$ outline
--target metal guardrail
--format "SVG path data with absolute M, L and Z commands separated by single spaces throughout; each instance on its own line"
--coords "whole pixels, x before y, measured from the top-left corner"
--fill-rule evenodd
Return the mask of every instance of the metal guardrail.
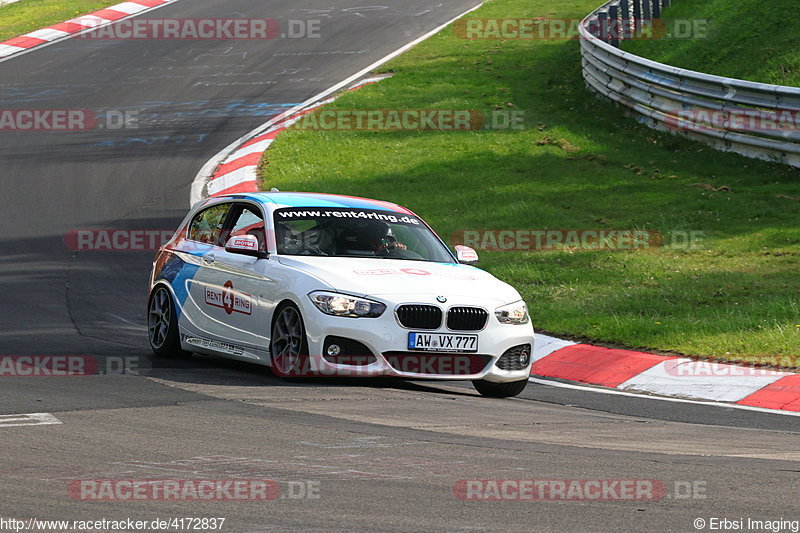
M 619 41 L 637 37 L 642 28 L 660 17 L 661 9 L 668 6 L 670 0 L 610 0 L 588 15 L 580 24 L 583 76 L 589 88 L 623 106 L 641 122 L 653 128 L 684 134 L 724 151 L 732 151 L 747 156 L 780 162 L 800 168 L 800 88 L 767 84 L 711 75 L 659 63 L 619 50 Z

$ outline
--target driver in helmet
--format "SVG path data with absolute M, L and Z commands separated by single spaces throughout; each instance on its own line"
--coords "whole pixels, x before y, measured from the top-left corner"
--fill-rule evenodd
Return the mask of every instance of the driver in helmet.
M 372 222 L 362 230 L 362 237 L 366 245 L 377 255 L 384 255 L 389 253 L 393 250 L 406 250 L 407 246 L 405 244 L 398 242 L 392 234 L 391 227 L 387 224 L 383 222 Z

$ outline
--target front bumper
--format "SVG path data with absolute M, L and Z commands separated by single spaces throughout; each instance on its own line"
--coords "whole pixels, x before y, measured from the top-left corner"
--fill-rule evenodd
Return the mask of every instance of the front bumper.
M 505 370 L 497 366 L 498 360 L 509 349 L 528 344 L 532 353 L 534 338 L 532 324 L 517 325 L 501 324 L 494 316 L 492 311 L 497 306 L 497 302 L 453 302 L 447 305 L 472 305 L 491 310 L 485 328 L 479 331 L 451 331 L 443 324 L 439 329 L 431 330 L 408 329 L 400 325 L 393 311 L 397 303 L 379 299 L 387 304 L 387 309 L 379 318 L 346 318 L 327 315 L 318 310 L 311 302 L 304 302 L 302 311 L 305 322 L 309 350 L 308 373 L 322 376 L 373 377 L 382 376 L 421 379 L 452 380 L 467 380 L 482 379 L 498 383 L 516 381 L 527 378 L 530 373 L 531 357 L 523 368 L 512 370 Z M 476 353 L 415 351 L 408 349 L 408 334 L 413 331 L 428 333 L 473 334 L 478 335 L 478 349 Z M 364 363 L 370 361 L 362 353 L 354 354 L 343 353 L 337 356 L 337 360 L 353 361 L 361 364 L 339 364 L 326 359 L 323 355 L 326 338 L 331 336 L 351 339 L 364 345 L 374 357 L 374 362 Z M 415 304 L 421 300 L 414 299 Z

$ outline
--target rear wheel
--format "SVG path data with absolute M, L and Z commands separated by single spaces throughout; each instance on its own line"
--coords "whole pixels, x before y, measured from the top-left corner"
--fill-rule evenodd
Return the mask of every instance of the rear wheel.
M 148 332 L 151 348 L 156 355 L 167 357 L 179 357 L 188 355 L 188 352 L 181 349 L 178 326 L 178 317 L 170 291 L 160 285 L 151 292 L 148 308 Z
M 283 377 L 299 376 L 304 374 L 306 364 L 308 360 L 308 348 L 303 320 L 299 310 L 294 304 L 289 303 L 279 308 L 273 321 L 272 332 L 270 343 L 270 350 L 273 372 L 277 375 Z
M 513 397 L 519 395 L 525 388 L 528 382 L 527 378 L 522 380 L 503 383 L 497 383 L 484 380 L 473 380 L 473 386 L 482 396 L 498 398 Z

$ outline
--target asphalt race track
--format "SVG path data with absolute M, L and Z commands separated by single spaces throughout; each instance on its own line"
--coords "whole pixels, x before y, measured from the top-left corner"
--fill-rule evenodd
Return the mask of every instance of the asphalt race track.
M 0 518 L 92 520 L 222 517 L 225 531 L 683 531 L 707 530 L 712 519 L 799 520 L 800 417 L 532 385 L 516 400 L 482 399 L 469 385 L 422 382 L 323 380 L 280 381 L 263 368 L 210 358 L 160 361 L 152 359 L 144 323 L 151 252 L 73 252 L 63 240 L 69 230 L 102 228 L 173 230 L 188 208 L 189 185 L 201 166 L 229 143 L 276 114 L 320 92 L 478 3 L 473 0 L 395 0 L 371 7 L 354 0 L 182 0 L 142 16 L 150 18 L 261 18 L 322 21 L 320 38 L 220 41 L 176 40 L 151 41 L 70 39 L 0 62 L 0 109 L 90 109 L 100 113 L 137 113 L 138 128 L 61 132 L 0 132 L 0 185 L 4 231 L 0 232 L 0 355 L 85 355 L 97 362 L 100 374 L 86 377 L 0 377 L 0 415 L 51 413 L 61 424 L 29 425 L 0 424 Z M 278 481 L 282 496 L 270 501 L 171 501 L 103 502 L 75 499 L 69 489 L 74 480 L 165 478 L 181 479 L 266 479 Z M 654 499 L 566 501 L 462 501 L 458 487 L 470 480 L 649 480 L 662 490 Z

